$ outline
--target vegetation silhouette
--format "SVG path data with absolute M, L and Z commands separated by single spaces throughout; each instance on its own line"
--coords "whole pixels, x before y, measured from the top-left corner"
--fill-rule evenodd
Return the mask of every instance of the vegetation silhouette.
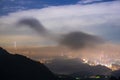
M 0 80 L 56 80 L 56 78 L 54 74 L 43 64 L 40 63 L 36 61 L 34 61 L 24 56 L 16 54 L 11 54 L 7 52 L 7 51 L 2 48 L 0 48 Z

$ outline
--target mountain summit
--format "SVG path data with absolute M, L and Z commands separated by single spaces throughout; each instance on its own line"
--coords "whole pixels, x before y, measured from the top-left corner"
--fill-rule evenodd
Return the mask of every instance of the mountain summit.
M 34 61 L 24 56 L 16 54 L 11 54 L 4 49 L 0 47 L 0 79 L 3 80 L 55 80 L 55 77 L 53 73 L 45 66 L 43 65 L 45 64 L 42 64 L 36 61 Z

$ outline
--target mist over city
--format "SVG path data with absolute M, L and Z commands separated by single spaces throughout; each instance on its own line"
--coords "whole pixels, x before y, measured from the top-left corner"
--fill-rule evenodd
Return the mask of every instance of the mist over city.
M 9 79 L 18 80 L 27 80 L 25 79 L 32 80 L 88 80 L 119 80 L 120 78 L 120 21 L 120 1 L 118 0 L 59 0 L 26 0 L 28 1 L 20 0 L 1 0 L 0 3 L 0 49 L 0 77 L 5 80 Z

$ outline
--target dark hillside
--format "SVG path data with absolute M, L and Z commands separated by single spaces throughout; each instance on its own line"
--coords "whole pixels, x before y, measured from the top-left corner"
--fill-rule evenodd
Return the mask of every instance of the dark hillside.
M 0 80 L 56 80 L 55 77 L 51 71 L 45 66 L 43 65 L 45 64 L 42 64 L 36 61 L 34 61 L 24 56 L 16 54 L 14 55 L 9 53 L 5 50 L 2 48 L 0 48 Z

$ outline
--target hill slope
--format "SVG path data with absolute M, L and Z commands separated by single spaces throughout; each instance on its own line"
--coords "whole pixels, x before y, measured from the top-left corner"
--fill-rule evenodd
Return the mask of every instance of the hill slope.
M 40 63 L 36 61 L 34 61 L 24 56 L 16 54 L 14 55 L 9 53 L 5 50 L 2 48 L 0 48 L 0 79 L 5 80 L 56 80 L 54 75 L 53 74 L 47 67 Z

